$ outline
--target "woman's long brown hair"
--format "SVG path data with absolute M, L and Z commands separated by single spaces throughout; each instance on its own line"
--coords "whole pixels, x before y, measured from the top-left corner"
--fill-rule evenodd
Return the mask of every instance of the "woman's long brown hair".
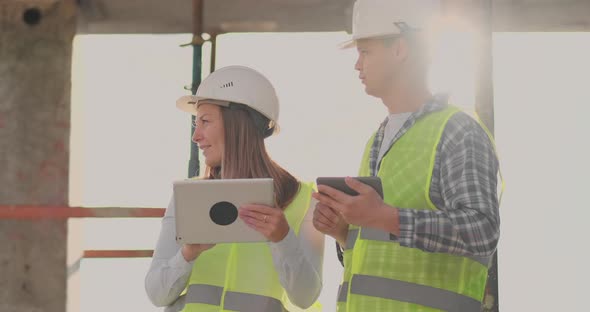
M 220 179 L 272 178 L 274 182 L 275 203 L 278 208 L 284 210 L 294 198 L 299 189 L 299 181 L 288 172 L 272 160 L 268 154 L 264 142 L 264 130 L 255 124 L 252 114 L 259 114 L 256 118 L 263 117 L 258 113 L 240 104 L 236 105 L 232 103 L 232 107 L 221 107 L 221 114 L 224 125 L 225 139 L 224 151 L 221 166 L 216 168 L 206 167 L 205 174 L 205 179 Z

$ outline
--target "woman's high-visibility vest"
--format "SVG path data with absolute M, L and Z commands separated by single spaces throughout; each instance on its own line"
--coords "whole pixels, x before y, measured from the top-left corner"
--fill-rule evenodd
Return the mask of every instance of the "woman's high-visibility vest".
M 446 253 L 433 253 L 401 246 L 390 233 L 370 228 L 361 228 L 350 225 L 344 253 L 344 276 L 338 298 L 338 311 L 356 312 L 361 311 L 480 311 L 485 288 L 490 259 L 484 258 L 459 256 Z M 458 108 L 448 107 L 440 111 L 434 112 L 419 119 L 391 148 L 383 158 L 377 176 L 381 177 L 384 193 L 384 202 L 390 206 L 411 209 L 437 209 L 430 199 L 430 187 L 436 153 L 444 128 L 451 116 L 458 112 Z M 367 144 L 359 176 L 369 176 L 369 157 L 374 135 Z
M 271 253 L 268 243 L 257 243 L 218 244 L 200 255 L 195 261 L 187 287 L 175 305 L 184 311 L 190 312 L 197 311 L 257 311 L 264 312 L 303 311 L 290 302 L 285 290 L 280 284 L 278 274 L 275 270 Z M 297 234 L 309 207 L 314 184 L 308 183 L 300 183 L 300 188 L 294 200 L 284 211 L 285 215 L 290 227 Z M 318 303 L 312 307 L 317 310 Z

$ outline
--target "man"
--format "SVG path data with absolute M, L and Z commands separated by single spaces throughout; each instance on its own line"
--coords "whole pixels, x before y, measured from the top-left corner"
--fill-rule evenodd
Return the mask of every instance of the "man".
M 499 237 L 499 216 L 496 192 L 498 165 L 493 144 L 482 126 L 468 115 L 449 105 L 445 96 L 431 94 L 427 88 L 428 51 L 423 30 L 439 8 L 437 1 L 421 0 L 356 0 L 353 15 L 353 44 L 358 49 L 358 58 L 355 67 L 367 93 L 382 100 L 390 114 L 367 143 L 359 175 L 380 177 L 383 184 L 384 200 L 370 187 L 350 178 L 345 182 L 358 192 L 359 196 L 351 196 L 321 184 L 314 196 L 318 201 L 314 215 L 314 225 L 318 230 L 335 238 L 344 250 L 344 275 L 338 298 L 338 311 L 480 311 L 486 283 L 488 267 Z

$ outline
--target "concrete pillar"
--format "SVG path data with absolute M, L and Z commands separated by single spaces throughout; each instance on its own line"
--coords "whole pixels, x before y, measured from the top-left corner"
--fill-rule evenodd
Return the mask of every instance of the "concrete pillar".
M 442 0 L 444 14 L 457 17 L 473 26 L 477 33 L 477 66 L 475 76 L 477 82 L 475 93 L 475 108 L 477 113 L 483 122 L 493 135 L 494 131 L 494 101 L 493 78 L 493 47 L 492 37 L 493 33 L 492 4 L 493 0 Z M 499 312 L 497 251 L 493 257 L 491 265 L 489 269 L 488 278 L 482 308 L 483 312 Z
M 1 0 L 0 5 L 0 205 L 43 205 L 64 206 L 68 204 L 68 178 L 70 115 L 70 89 L 72 42 L 76 29 L 76 0 Z M 67 221 L 63 219 L 33 221 L 27 220 L 0 220 L 0 311 L 34 311 L 63 312 L 66 308 L 66 283 Z

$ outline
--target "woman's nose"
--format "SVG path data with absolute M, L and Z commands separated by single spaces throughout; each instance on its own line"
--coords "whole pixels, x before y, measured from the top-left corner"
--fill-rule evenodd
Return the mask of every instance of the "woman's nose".
M 196 127 L 195 128 L 192 137 L 192 142 L 197 143 L 197 145 L 202 138 L 202 134 L 200 128 Z

